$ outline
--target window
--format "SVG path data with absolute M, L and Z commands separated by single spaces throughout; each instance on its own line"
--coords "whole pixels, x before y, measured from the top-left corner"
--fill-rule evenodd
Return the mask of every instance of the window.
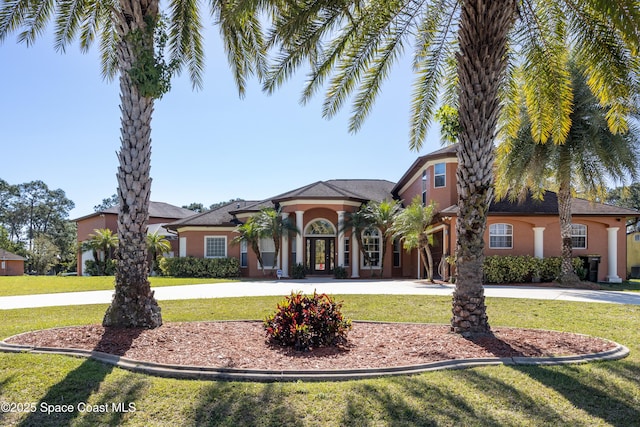
M 401 240 L 396 238 L 393 242 L 393 267 L 397 267 L 396 268 L 401 266 Z
M 425 206 L 427 205 L 427 194 L 428 184 L 427 186 L 428 180 L 428 174 L 426 170 L 424 170 L 422 176 L 422 205 Z
M 344 267 L 348 267 L 350 264 L 350 240 L 347 236 L 344 239 Z
M 490 225 L 489 232 L 490 237 L 489 242 L 490 248 L 495 249 L 509 249 L 513 247 L 513 227 L 509 224 L 504 224 L 500 223 Z
M 365 230 L 362 235 L 363 249 L 370 259 L 370 264 L 363 256 L 363 267 L 380 267 L 381 246 L 381 242 L 380 233 L 377 229 Z
M 571 228 L 572 246 L 573 249 L 587 249 L 587 226 L 580 224 L 572 224 Z
M 274 267 L 274 264 L 277 268 L 277 264 L 275 261 L 275 245 L 272 238 L 262 238 L 259 243 L 259 246 L 262 257 L 263 263 L 265 269 Z
M 327 220 L 323 219 L 318 219 L 307 226 L 305 233 L 305 235 L 313 235 L 311 236 L 320 235 L 324 235 L 335 236 L 336 232 L 334 227 L 332 223 Z
M 247 242 L 248 241 L 244 240 L 240 242 L 240 266 L 244 268 L 248 267 L 248 247 Z
M 226 240 L 226 236 L 206 236 L 205 239 L 205 258 L 223 258 L 227 256 L 227 252 L 226 251 L 227 247 Z
M 434 165 L 434 187 L 437 188 L 441 187 L 445 187 L 446 183 L 446 164 L 444 163 L 438 163 Z
M 636 242 L 640 242 L 640 234 L 635 234 L 634 237 L 634 241 Z

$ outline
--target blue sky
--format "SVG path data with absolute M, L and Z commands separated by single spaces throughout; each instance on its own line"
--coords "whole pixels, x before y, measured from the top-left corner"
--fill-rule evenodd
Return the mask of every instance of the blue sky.
M 234 198 L 263 199 L 319 180 L 355 178 L 398 180 L 417 156 L 440 148 L 436 123 L 420 152 L 411 151 L 408 146 L 410 96 L 413 79 L 408 58 L 396 66 L 362 129 L 356 134 L 348 133 L 349 104 L 331 121 L 321 116 L 322 95 L 303 107 L 299 102 L 305 72 L 299 73 L 272 96 L 264 94 L 255 78 L 250 82 L 245 99 L 239 98 L 216 28 L 211 28 L 207 33 L 206 72 L 203 91 L 193 91 L 186 75 L 173 80 L 172 91 L 156 102 L 152 126 L 152 200 L 166 202 L 180 206 L 194 202 L 209 204 Z M 106 82 L 101 77 L 97 45 L 87 54 L 82 54 L 77 44 L 70 45 L 64 54 L 55 51 L 52 38 L 45 34 L 35 45 L 28 47 L 11 36 L 0 46 L 0 128 L 2 132 L 0 178 L 12 184 L 42 179 L 51 189 L 61 188 L 76 205 L 69 217 L 75 218 L 92 212 L 94 206 L 115 192 L 120 115 L 118 81 Z

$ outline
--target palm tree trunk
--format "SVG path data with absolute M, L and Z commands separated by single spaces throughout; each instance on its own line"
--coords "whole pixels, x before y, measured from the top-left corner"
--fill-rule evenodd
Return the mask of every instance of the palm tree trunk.
M 423 247 L 426 256 L 422 258 L 425 260 L 425 266 L 427 274 L 427 279 L 428 281 L 433 283 L 433 259 L 431 251 L 428 245 L 427 245 Z
M 156 16 L 158 12 L 158 1 L 144 2 L 122 0 L 118 28 L 118 32 L 121 39 L 118 50 L 120 65 L 121 148 L 118 156 L 120 165 L 117 172 L 119 205 L 118 222 L 118 232 L 119 244 L 116 254 L 115 292 L 112 302 L 103 319 L 103 326 L 156 328 L 162 325 L 160 308 L 155 299 L 148 280 L 148 257 L 146 239 L 151 180 L 150 175 L 151 133 L 151 121 L 154 104 L 153 98 L 142 96 L 133 83 L 128 73 L 135 61 L 129 33 L 145 26 L 144 17 L 148 15 Z
M 571 204 L 571 192 L 570 185 L 563 181 L 560 185 L 558 193 L 558 205 L 561 240 L 561 269 L 558 281 L 564 284 L 574 284 L 580 281 L 577 275 L 574 271 L 572 263 L 572 227 Z
M 458 215 L 456 224 L 457 238 L 457 274 L 456 287 L 453 297 L 452 331 L 464 335 L 490 332 L 484 297 L 482 265 L 484 258 L 483 249 L 488 207 L 493 197 L 493 149 L 497 120 L 500 110 L 498 92 L 506 64 L 507 35 L 513 25 L 516 13 L 516 0 L 467 0 L 462 3 L 461 19 L 458 36 L 460 51 L 457 56 L 459 84 L 459 118 L 461 130 L 459 138 L 457 180 L 458 190 Z

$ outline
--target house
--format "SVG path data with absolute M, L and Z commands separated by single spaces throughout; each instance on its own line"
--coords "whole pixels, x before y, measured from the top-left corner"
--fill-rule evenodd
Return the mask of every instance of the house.
M 514 203 L 507 200 L 495 201 L 489 207 L 485 237 L 485 255 L 529 255 L 539 257 L 553 257 L 561 255 L 560 228 L 556 193 L 546 192 L 543 201 L 533 200 L 529 197 L 521 203 Z M 573 255 L 585 259 L 593 280 L 617 283 L 626 275 L 626 218 L 640 217 L 640 211 L 574 198 L 572 202 L 572 227 Z M 457 165 L 456 146 L 452 145 L 417 159 L 393 190 L 394 196 L 401 200 L 408 200 L 420 193 L 424 204 L 434 200 L 437 204 L 442 222 L 436 238 L 446 254 L 452 253 L 451 246 L 456 240 L 455 224 L 457 212 L 456 171 Z
M 24 264 L 25 258 L 0 248 L 0 276 L 19 276 L 24 274 Z
M 176 206 L 167 203 L 150 201 L 149 210 L 148 233 L 152 233 L 156 232 L 164 236 L 170 242 L 172 249 L 168 256 L 174 256 L 178 251 L 178 243 L 177 236 L 164 228 L 165 224 L 187 217 L 195 215 L 193 211 Z M 117 228 L 118 206 L 114 206 L 73 220 L 77 223 L 77 237 L 78 247 L 81 248 L 81 244 L 90 239 L 89 235 L 93 234 L 95 229 L 109 229 L 117 234 Z M 77 257 L 77 269 L 78 275 L 83 275 L 83 271 L 86 261 L 93 259 L 92 251 L 83 251 L 80 248 Z
M 236 227 L 264 207 L 279 208 L 284 217 L 290 218 L 300 231 L 295 237 L 283 236 L 279 258 L 274 260 L 274 244 L 269 238 L 259 242 L 266 270 L 280 269 L 286 278 L 294 264 L 303 264 L 310 275 L 331 275 L 337 266 L 345 268 L 352 279 L 373 274 L 379 277 L 424 277 L 417 251 L 405 252 L 398 240 L 389 242 L 384 263 L 385 272 L 380 272 L 381 238 L 379 231 L 368 232 L 364 241 L 372 262 L 367 265 L 350 230 L 343 230 L 341 225 L 348 214 L 356 211 L 362 204 L 373 200 L 396 199 L 408 204 L 418 195 L 425 205 L 433 201 L 437 204 L 439 222 L 434 225 L 433 257 L 437 272 L 447 277 L 445 257 L 453 253 L 456 239 L 457 193 L 456 187 L 457 147 L 452 145 L 417 158 L 397 183 L 373 179 L 337 180 L 319 181 L 261 201 L 233 202 L 214 210 L 182 219 L 165 226 L 179 235 L 179 257 L 235 257 L 240 260 L 243 276 L 258 277 L 263 275 L 255 255 L 245 244 L 233 245 Z M 556 193 L 547 192 L 543 201 L 528 199 L 521 203 L 494 201 L 490 206 L 485 236 L 485 255 L 529 255 L 539 257 L 561 256 L 561 246 Z M 627 272 L 626 218 L 640 217 L 639 211 L 574 198 L 572 203 L 574 256 L 584 257 L 594 281 L 620 282 Z
M 280 208 L 284 217 L 290 218 L 300 232 L 294 237 L 284 236 L 278 260 L 274 260 L 274 245 L 271 239 L 262 239 L 260 247 L 266 269 L 281 269 L 284 276 L 288 276 L 292 265 L 299 264 L 305 265 L 309 275 L 332 275 L 336 266 L 348 269 L 352 278 L 358 277 L 363 269 L 379 271 L 380 239 L 379 233 L 369 236 L 367 249 L 374 260 L 371 265 L 363 265 L 356 241 L 352 240 L 350 231 L 343 231 L 341 226 L 346 214 L 357 211 L 362 204 L 372 200 L 392 199 L 391 191 L 395 183 L 383 180 L 331 180 L 316 182 L 262 201 L 233 202 L 214 210 L 168 224 L 166 228 L 176 231 L 179 236 L 180 247 L 179 256 L 186 256 L 210 258 L 231 256 L 239 258 L 244 277 L 259 277 L 263 275 L 255 254 L 243 243 L 232 246 L 231 241 L 236 235 L 235 228 L 264 207 Z M 389 262 L 391 271 L 399 275 L 400 271 Z
M 213 258 L 234 257 L 240 261 L 242 276 L 259 277 L 280 270 L 285 277 L 290 276 L 293 265 L 302 264 L 309 275 L 332 275 L 337 267 L 343 267 L 350 277 L 424 277 L 423 267 L 416 250 L 407 253 L 399 240 L 389 241 L 383 262 L 380 230 L 367 231 L 362 240 L 370 261 L 365 260 L 351 231 L 343 227 L 345 219 L 367 201 L 398 200 L 407 205 L 418 195 L 425 205 L 435 201 L 438 211 L 437 222 L 433 227 L 433 257 L 436 275 L 449 277 L 446 257 L 455 253 L 457 205 L 456 173 L 457 165 L 456 144 L 417 158 L 396 183 L 375 179 L 335 179 L 316 182 L 264 200 L 232 202 L 213 210 L 197 214 L 167 205 L 152 203 L 149 224 L 160 224 L 177 238 L 171 242 L 179 257 Z M 556 194 L 548 191 L 542 201 L 527 199 L 521 203 L 495 201 L 490 205 L 485 240 L 485 255 L 529 255 L 539 257 L 561 256 L 561 246 L 557 199 Z M 640 218 L 640 211 L 574 198 L 572 205 L 573 256 L 583 256 L 592 280 L 614 282 L 620 282 L 627 272 L 626 218 Z M 233 244 L 237 227 L 265 207 L 277 208 L 299 229 L 299 235 L 282 237 L 280 252 L 276 259 L 274 243 L 270 238 L 261 239 L 259 247 L 264 260 L 264 273 L 260 267 L 256 256 L 245 243 Z M 78 219 L 78 240 L 82 243 L 95 228 L 115 228 L 117 208 Z M 78 260 L 79 268 L 89 254 L 84 253 Z

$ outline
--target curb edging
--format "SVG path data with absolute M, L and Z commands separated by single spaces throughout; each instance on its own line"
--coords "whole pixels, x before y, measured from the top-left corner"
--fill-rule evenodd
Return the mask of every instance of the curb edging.
M 537 366 L 575 364 L 602 361 L 618 360 L 629 356 L 629 349 L 617 343 L 614 349 L 602 352 L 576 356 L 487 358 L 446 360 L 415 365 L 410 365 L 381 368 L 370 368 L 323 370 L 276 370 L 225 368 L 164 364 L 136 360 L 101 352 L 70 348 L 37 347 L 5 343 L 4 339 L 0 344 L 0 351 L 12 353 L 53 354 L 87 358 L 134 372 L 169 378 L 185 379 L 269 382 L 316 381 L 341 381 L 403 375 L 410 375 L 437 370 L 452 369 L 464 369 L 482 366 L 498 365 L 519 366 Z

